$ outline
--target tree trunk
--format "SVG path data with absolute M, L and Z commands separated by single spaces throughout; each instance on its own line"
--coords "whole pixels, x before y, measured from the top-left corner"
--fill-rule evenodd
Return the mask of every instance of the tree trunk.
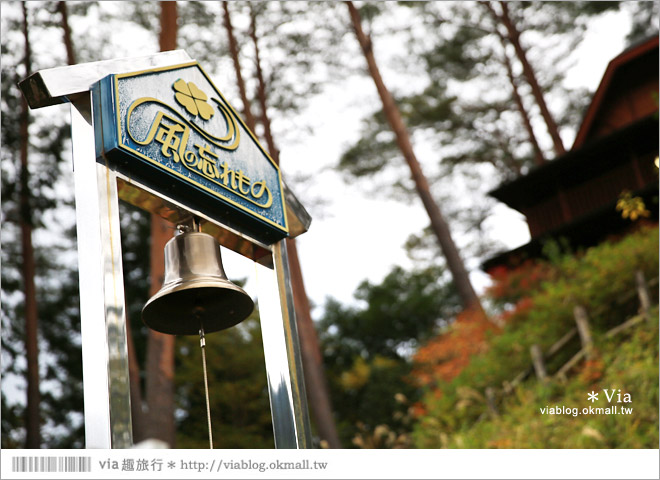
M 161 10 L 160 21 L 161 28 L 159 36 L 159 46 L 161 52 L 167 51 L 176 50 L 178 25 L 177 2 L 175 1 L 160 1 Z
M 332 412 L 332 406 L 324 370 L 317 334 L 312 320 L 310 307 L 305 288 L 295 239 L 287 239 L 287 250 L 289 254 L 289 264 L 297 327 L 299 336 L 307 397 L 319 436 L 326 442 L 329 448 L 342 448 L 336 428 Z M 261 68 L 256 30 L 256 16 L 252 11 L 250 33 L 255 49 L 256 72 L 258 83 L 258 95 L 261 111 L 261 120 L 263 124 L 267 146 L 273 160 L 279 166 L 279 151 L 276 146 L 271 131 L 270 119 L 267 114 L 267 108 L 266 87 Z
M 131 409 L 133 440 L 135 444 L 146 439 L 145 424 L 146 419 L 143 407 L 143 403 L 140 373 L 140 368 L 135 349 L 130 321 L 127 317 L 126 324 L 127 346 L 129 376 Z
M 251 108 L 249 100 L 247 96 L 245 85 L 242 75 L 239 59 L 239 49 L 234 35 L 227 1 L 223 1 L 225 27 L 227 32 L 230 52 L 234 67 L 237 80 L 237 83 L 244 108 L 243 109 L 243 113 L 248 127 L 254 134 L 255 130 L 255 121 L 251 111 Z
M 257 96 L 261 111 L 261 121 L 264 128 L 264 137 L 266 140 L 271 157 L 279 166 L 279 151 L 276 147 L 273 138 L 271 130 L 270 122 L 267 115 L 267 98 L 265 81 L 263 77 L 263 73 L 261 68 L 260 55 L 258 44 L 258 39 L 256 31 L 256 14 L 250 5 L 251 19 L 250 34 L 255 50 L 255 62 L 256 74 L 258 82 L 257 91 Z
M 136 443 L 145 439 L 144 424 L 145 420 L 145 416 L 143 412 L 141 384 L 140 379 L 140 366 L 135 351 L 130 322 L 127 317 L 126 322 L 127 348 L 128 354 L 131 409 L 133 433 L 133 439 Z M 63 32 L 63 40 L 67 55 L 67 62 L 70 66 L 76 63 L 75 53 L 70 26 L 68 20 L 68 9 L 65 0 L 58 2 L 58 10 L 61 15 L 61 24 Z
M 332 406 L 322 360 L 318 338 L 311 316 L 311 311 L 303 280 L 295 239 L 287 239 L 287 249 L 289 256 L 289 265 L 291 273 L 291 282 L 295 310 L 303 360 L 306 388 L 315 422 L 320 438 L 326 441 L 329 448 L 342 448 L 336 428 L 332 412 Z
M 144 434 L 146 438 L 152 438 L 161 440 L 167 443 L 171 448 L 175 448 L 174 395 L 174 352 L 175 336 L 150 330 L 147 342 L 146 375 L 146 393 L 147 415 Z M 152 214 L 151 229 L 150 276 L 151 280 L 150 295 L 154 294 L 161 288 L 164 277 L 164 246 L 173 236 L 174 226 L 159 216 Z M 176 49 L 177 25 L 177 2 L 171 2 L 160 2 L 161 10 L 161 29 L 159 37 L 160 49 L 164 51 Z
M 534 151 L 535 164 L 542 165 L 546 162 L 537 140 L 531 123 L 529 115 L 524 105 L 518 89 L 518 85 L 513 73 L 512 67 L 508 56 L 504 50 L 503 55 L 503 62 L 506 68 L 508 78 L 512 86 L 512 94 L 516 105 L 522 118 L 523 124 L 528 135 L 529 139 Z M 504 40 L 500 37 L 502 41 Z
M 540 109 L 541 113 L 553 142 L 555 154 L 558 156 L 565 153 L 565 149 L 559 133 L 557 125 L 546 104 L 541 87 L 539 85 L 532 67 L 527 58 L 526 53 L 520 42 L 520 33 L 516 28 L 509 16 L 507 2 L 499 1 L 503 13 L 499 16 L 496 14 L 490 5 L 488 5 L 490 13 L 500 20 L 507 30 L 507 37 L 513 46 L 523 69 L 523 73 L 532 90 L 532 93 Z
M 41 443 L 40 426 L 40 388 L 38 336 L 38 315 L 35 282 L 35 262 L 32 238 L 32 215 L 30 203 L 29 172 L 28 168 L 29 122 L 28 104 L 23 96 L 21 100 L 20 135 L 21 140 L 20 155 L 20 220 L 22 259 L 22 273 L 24 286 L 25 304 L 25 332 L 27 375 L 27 397 L 25 418 L 26 430 L 26 448 L 40 448 Z M 25 52 L 24 63 L 26 76 L 31 73 L 31 52 L 29 40 L 28 16 L 26 4 L 22 2 L 23 18 L 23 30 L 25 45 Z
M 475 308 L 483 312 L 480 301 L 473 288 L 466 270 L 457 248 L 453 240 L 448 226 L 439 208 L 431 194 L 428 182 L 414 153 L 407 130 L 403 122 L 399 111 L 381 76 L 374 57 L 371 40 L 366 36 L 362 29 L 360 15 L 351 1 L 346 2 L 357 38 L 367 62 L 368 68 L 375 84 L 383 105 L 383 111 L 396 137 L 398 145 L 410 169 L 417 191 L 428 214 L 431 222 L 431 226 L 437 238 L 458 292 L 465 309 Z
M 149 330 L 147 343 L 146 366 L 146 394 L 147 416 L 145 424 L 145 437 L 164 441 L 173 449 L 175 445 L 174 405 L 174 350 L 175 336 Z M 150 296 L 155 294 L 161 288 L 164 278 L 164 245 L 172 238 L 173 226 L 157 215 L 152 215 L 151 227 L 150 278 L 151 276 Z
M 68 20 L 68 10 L 67 5 L 65 1 L 60 1 L 57 8 L 61 15 L 61 23 L 63 31 L 63 38 L 66 51 L 67 55 L 67 61 L 69 65 L 74 65 L 76 62 L 72 39 L 71 32 Z

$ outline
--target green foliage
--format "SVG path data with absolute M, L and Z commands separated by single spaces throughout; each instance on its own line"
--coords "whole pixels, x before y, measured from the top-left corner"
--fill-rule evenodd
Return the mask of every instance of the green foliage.
M 642 270 L 648 279 L 657 277 L 658 255 L 658 228 L 642 228 L 639 232 L 629 235 L 618 242 L 607 242 L 588 250 L 582 255 L 567 255 L 555 266 L 556 270 L 549 280 L 541 283 L 538 291 L 531 291 L 528 299 L 518 304 L 519 308 L 507 312 L 509 326 L 504 334 L 493 339 L 491 356 L 505 355 L 512 350 L 518 352 L 510 361 L 491 371 L 489 380 L 498 384 L 511 379 L 529 363 L 528 354 L 530 345 L 538 344 L 545 350 L 576 325 L 572 311 L 576 305 L 582 305 L 587 310 L 591 327 L 597 335 L 613 327 L 636 312 L 637 304 L 635 289 L 635 270 Z
M 2 372 L 4 379 L 24 376 L 19 221 L 27 221 L 35 228 L 43 386 L 42 415 L 47 421 L 43 445 L 57 449 L 83 446 L 80 349 L 77 274 L 70 252 L 75 251 L 75 233 L 63 218 L 71 218 L 72 190 L 62 172 L 71 172 L 65 153 L 69 148 L 68 123 L 53 111 L 31 112 L 30 149 L 30 211 L 20 211 L 17 203 L 20 96 L 15 84 L 23 77 L 20 3 L 2 3 L 2 146 L 0 150 L 2 189 Z M 416 387 L 405 381 L 411 369 L 409 353 L 458 312 L 458 301 L 439 268 L 409 273 L 397 268 L 379 285 L 364 283 L 355 296 L 361 307 L 346 307 L 329 301 L 323 323 L 325 357 L 342 436 L 347 446 L 355 436 L 388 424 L 393 432 L 406 428 L 397 394 L 405 394 L 413 403 L 419 396 Z M 423 12 L 424 28 L 410 28 L 410 33 L 429 36 L 409 48 L 411 62 L 420 59 L 428 78 L 417 90 L 396 94 L 404 118 L 415 134 L 427 135 L 452 148 L 437 153 L 451 167 L 475 160 L 505 171 L 530 164 L 520 127 L 511 129 L 513 112 L 508 96 L 459 100 L 449 82 L 486 81 L 489 92 L 508 91 L 492 79 L 502 77 L 494 62 L 491 32 L 480 27 L 484 15 L 458 4 L 446 19 L 439 1 L 405 5 Z M 280 116 L 274 125 L 278 136 L 306 134 L 291 114 L 302 110 L 311 95 L 319 92 L 332 74 L 344 73 L 355 63 L 345 53 L 343 39 L 349 28 L 344 5 L 328 3 L 276 2 L 254 4 L 231 2 L 244 69 L 253 69 L 254 51 L 247 34 L 250 5 L 256 10 L 262 61 L 271 109 Z M 631 303 L 611 303 L 611 292 L 630 287 L 629 270 L 642 264 L 649 278 L 658 262 L 643 246 L 640 258 L 611 251 L 608 258 L 571 266 L 570 260 L 558 260 L 559 282 L 543 286 L 541 277 L 534 288 L 539 311 L 530 310 L 531 303 L 507 311 L 511 319 L 505 335 L 494 337 L 490 355 L 474 360 L 471 377 L 479 386 L 510 379 L 513 370 L 525 368 L 528 344 L 534 340 L 547 346 L 571 321 L 568 303 L 581 300 L 589 308 L 606 304 L 601 314 L 594 307 L 593 322 L 597 332 L 603 332 L 619 314 L 630 311 Z M 216 446 L 237 448 L 273 446 L 260 335 L 255 319 L 248 321 L 243 327 L 207 336 Z M 155 2 L 69 2 L 69 12 L 78 62 L 134 55 L 135 45 L 120 45 L 116 30 L 139 39 L 144 51 L 156 51 L 159 7 Z M 146 332 L 139 313 L 147 298 L 149 216 L 122 204 L 122 246 L 128 314 L 140 364 L 146 355 Z M 179 2 L 179 45 L 211 71 L 229 71 L 220 5 L 201 2 Z M 199 347 L 194 337 L 179 341 L 177 384 L 179 446 L 206 448 L 206 424 Z M 399 155 L 380 111 L 369 118 L 362 139 L 344 155 L 343 166 L 358 176 L 384 171 Z M 56 2 L 29 2 L 34 70 L 65 64 L 62 48 L 43 38 L 61 38 Z M 558 33 L 572 27 L 573 14 L 558 11 L 582 8 L 600 11 L 604 6 L 597 2 L 535 3 L 520 3 L 510 8 L 528 31 Z M 23 399 L 2 392 L 2 446 L 11 448 L 23 445 Z M 466 425 L 479 414 L 480 393 L 469 389 L 467 373 L 453 398 L 449 390 L 441 401 L 460 404 L 463 412 L 452 425 Z M 374 34 L 381 18 L 393 18 L 399 5 L 365 3 L 360 12 Z M 656 31 L 657 3 L 635 1 L 637 31 Z M 642 361 L 624 372 L 642 379 L 647 371 Z M 622 272 L 620 277 L 598 280 L 601 270 Z M 55 231 L 60 228 L 55 241 L 47 244 L 43 233 Z M 504 302 L 515 303 L 523 297 L 522 289 Z M 640 342 L 620 351 L 639 354 Z M 255 83 L 248 80 L 248 90 L 254 92 Z
M 370 445 L 374 442 L 364 440 L 380 425 L 388 425 L 388 436 L 406 429 L 405 407 L 394 398 L 401 393 L 412 402 L 418 400 L 418 389 L 405 379 L 410 375 L 411 364 L 408 357 L 420 340 L 427 338 L 456 314 L 460 304 L 457 295 L 448 282 L 442 282 L 443 272 L 437 268 L 408 272 L 396 266 L 379 285 L 365 282 L 359 287 L 355 295 L 360 307 L 346 307 L 331 299 L 326 303 L 324 316 L 320 324 L 322 348 L 338 429 L 343 445 Z
M 2 436 L 2 448 L 23 448 L 25 444 L 24 433 L 21 429 L 23 422 L 21 418 L 21 409 L 16 405 L 9 402 L 4 392 L 0 392 L 0 421 Z
M 543 2 L 511 2 L 510 12 L 522 25 L 524 30 L 542 30 L 550 34 L 582 34 L 586 30 L 587 22 L 591 17 L 605 12 L 619 9 L 622 2 L 614 1 L 591 1 L 557 2 L 545 1 Z
M 375 429 L 380 425 L 387 425 L 391 430 L 399 431 L 405 427 L 402 414 L 406 410 L 397 400 L 397 395 L 403 395 L 408 398 L 417 399 L 418 395 L 415 386 L 404 381 L 410 372 L 410 363 L 400 359 L 396 360 L 379 356 L 375 356 L 367 361 L 357 356 L 351 368 L 339 373 L 332 367 L 328 375 L 334 407 L 337 412 L 336 418 L 338 432 L 345 448 L 355 444 L 356 436 Z
M 368 24 L 373 21 L 376 17 L 382 13 L 383 9 L 382 5 L 378 3 L 370 2 L 366 2 L 360 5 L 358 10 L 362 21 Z
M 355 298 L 364 306 L 360 307 L 345 307 L 330 299 L 326 305 L 324 317 L 319 328 L 323 332 L 323 343 L 326 357 L 345 368 L 352 364 L 353 358 L 357 356 L 368 358 L 377 355 L 393 358 L 400 358 L 402 349 L 411 348 L 434 332 L 436 328 L 454 316 L 458 310 L 459 300 L 453 288 L 448 282 L 442 283 L 437 280 L 443 278 L 443 271 L 435 266 L 417 271 L 408 272 L 399 267 L 394 267 L 379 285 L 365 281 L 356 289 Z
M 421 24 L 409 29 L 408 46 L 414 57 L 405 61 L 417 75 L 414 84 L 423 86 L 405 94 L 393 92 L 407 128 L 412 132 L 424 131 L 437 152 L 436 160 L 446 165 L 487 164 L 494 166 L 501 179 L 514 177 L 533 166 L 533 153 L 528 135 L 523 127 L 518 109 L 512 98 L 513 90 L 504 65 L 504 58 L 507 54 L 504 27 L 489 15 L 487 9 L 475 2 L 416 2 L 405 6 L 416 11 Z M 560 106 L 553 115 L 562 120 L 560 128 L 576 125 L 581 119 L 585 99 L 590 98 L 582 91 L 568 92 L 562 85 L 563 73 L 566 69 L 559 66 L 582 39 L 589 19 L 608 10 L 619 9 L 619 2 L 508 2 L 509 13 L 520 32 L 530 60 L 542 85 L 546 86 L 546 94 Z M 361 138 L 345 150 L 338 166 L 354 177 L 371 176 L 387 167 L 392 168 L 397 146 L 387 134 L 389 127 L 380 113 L 375 113 L 365 124 Z M 515 83 L 534 124 L 537 113 L 531 106 L 532 100 L 522 78 L 515 77 Z M 515 72 L 521 67 L 512 59 Z M 545 132 L 537 131 L 537 137 L 542 138 Z M 546 158 L 552 155 L 546 147 Z M 549 43 L 539 39 L 552 39 Z
M 340 159 L 339 168 L 351 174 L 346 176 L 346 179 L 350 181 L 358 177 L 375 174 L 383 169 L 391 159 L 397 155 L 396 142 L 393 134 L 383 131 L 378 122 L 383 122 L 377 117 L 382 117 L 381 113 L 376 113 L 373 120 L 363 122 L 366 124 L 365 133 L 368 131 L 372 133 L 365 135 L 343 153 Z
M 347 27 L 344 21 L 344 5 L 331 2 L 230 2 L 237 40 L 243 45 L 241 52 L 243 73 L 245 78 L 252 76 L 245 73 L 253 66 L 255 51 L 247 29 L 242 31 L 238 28 L 240 17 L 249 17 L 254 14 L 260 51 L 259 55 L 267 90 L 269 116 L 274 123 L 286 122 L 287 118 L 303 109 L 311 97 L 317 94 L 341 72 L 345 72 L 343 63 L 339 60 L 342 36 L 346 33 Z M 278 135 L 280 144 L 290 133 L 283 129 Z M 257 104 L 256 100 L 252 99 L 254 109 Z M 298 131 L 301 125 L 296 125 L 294 130 Z
M 457 425 L 442 420 L 465 416 L 460 407 L 442 402 L 434 404 L 433 409 L 420 420 L 414 435 L 417 447 L 424 448 L 658 448 L 658 324 L 639 324 L 623 342 L 620 338 L 602 342 L 599 346 L 603 353 L 603 376 L 593 382 L 581 376 L 574 376 L 566 383 L 551 382 L 545 385 L 537 384 L 519 387 L 513 395 L 504 399 L 500 407 L 502 413 L 499 417 L 485 419 L 475 424 Z M 566 414 L 558 415 L 542 414 L 540 409 L 547 407 L 586 408 L 590 406 L 605 408 L 613 406 L 633 408 L 632 415 L 610 414 Z M 631 394 L 632 403 L 608 402 L 602 389 L 615 390 Z M 587 395 L 591 391 L 600 392 L 598 402 L 590 402 Z M 474 417 L 485 410 L 484 402 L 480 402 L 479 408 L 473 413 Z M 657 319 L 657 307 L 653 313 Z
M 626 38 L 627 43 L 631 45 L 644 40 L 650 37 L 658 35 L 658 28 L 660 12 L 660 5 L 654 1 L 637 1 L 633 2 L 623 2 L 623 7 L 630 11 L 633 23 L 630 31 Z
M 214 448 L 274 448 L 261 332 L 256 312 L 238 327 L 206 335 L 206 347 L 214 444 Z M 208 433 L 204 385 L 202 371 L 202 358 L 198 337 L 189 336 L 177 338 L 175 387 L 177 394 L 177 448 L 208 448 Z
M 525 264 L 518 270 L 496 277 L 498 284 L 490 293 L 508 304 L 501 317 L 507 324 L 502 332 L 491 337 L 487 352 L 473 357 L 468 366 L 451 382 L 438 381 L 422 400 L 415 436 L 417 447 L 516 448 L 587 448 L 591 447 L 652 448 L 657 445 L 658 340 L 657 321 L 639 325 L 630 339 L 626 334 L 608 340 L 603 333 L 637 313 L 638 303 L 635 285 L 635 271 L 642 270 L 647 279 L 658 279 L 658 226 L 642 226 L 637 231 L 617 240 L 608 241 L 577 255 L 567 254 L 551 263 L 541 261 Z M 487 410 L 484 392 L 487 387 L 503 388 L 523 371 L 531 371 L 530 347 L 536 343 L 545 351 L 575 326 L 573 309 L 578 304 L 586 308 L 598 355 L 595 360 L 578 367 L 579 373 L 564 384 L 554 380 L 543 386 L 525 385 L 517 388 L 513 395 L 500 398 L 502 417 L 484 421 Z M 619 388 L 632 394 L 635 416 L 564 416 L 540 415 L 538 409 L 549 405 L 586 406 L 586 392 L 604 388 Z M 577 336 L 566 347 L 546 362 L 546 368 L 552 375 L 581 347 Z M 657 307 L 651 314 L 657 320 Z M 652 292 L 657 303 L 657 291 Z

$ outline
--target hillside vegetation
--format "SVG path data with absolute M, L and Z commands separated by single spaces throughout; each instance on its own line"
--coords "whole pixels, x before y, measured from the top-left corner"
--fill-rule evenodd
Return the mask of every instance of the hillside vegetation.
M 421 401 L 411 407 L 415 419 L 413 437 L 415 446 L 422 448 L 658 448 L 658 310 L 657 306 L 658 226 L 644 226 L 626 236 L 574 254 L 560 254 L 557 244 L 547 249 L 548 260 L 523 263 L 518 269 L 497 272 L 490 297 L 501 309 L 499 328 L 478 317 L 463 315 L 448 331 L 432 340 L 418 351 L 413 377 L 426 391 Z M 576 326 L 574 311 L 576 304 L 584 307 L 588 314 L 594 350 L 590 360 L 582 359 L 563 376 L 555 373 L 583 347 L 577 334 L 552 356 L 547 355 L 551 346 Z M 642 271 L 650 288 L 653 307 L 645 318 L 615 335 L 606 335 L 615 327 L 640 314 L 635 279 L 636 271 Z M 547 380 L 541 382 L 535 377 L 529 349 L 536 344 L 546 353 Z M 632 414 L 621 414 L 621 407 L 632 408 Z M 603 407 L 603 413 L 590 412 L 589 408 Z M 587 395 L 598 392 L 598 399 L 592 402 Z

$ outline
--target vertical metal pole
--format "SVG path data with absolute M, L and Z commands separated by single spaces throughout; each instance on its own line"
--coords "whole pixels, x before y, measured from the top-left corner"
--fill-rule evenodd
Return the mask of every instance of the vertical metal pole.
M 290 272 L 286 244 L 284 239 L 273 245 L 273 255 L 278 291 L 282 306 L 282 321 L 284 330 L 288 364 L 291 377 L 292 394 L 294 411 L 294 418 L 297 429 L 298 448 L 311 448 L 311 432 L 302 363 L 292 291 L 290 281 Z
M 276 448 L 311 448 L 311 434 L 300 352 L 293 301 L 289 278 L 289 273 L 285 240 L 273 244 L 273 270 L 257 264 L 258 300 L 264 348 L 265 359 L 275 442 Z
M 132 444 L 132 438 L 124 292 L 119 223 L 117 186 L 115 174 L 105 166 L 96 162 L 93 124 L 90 103 L 91 94 L 71 107 L 79 272 L 86 447 L 91 448 L 129 448 Z

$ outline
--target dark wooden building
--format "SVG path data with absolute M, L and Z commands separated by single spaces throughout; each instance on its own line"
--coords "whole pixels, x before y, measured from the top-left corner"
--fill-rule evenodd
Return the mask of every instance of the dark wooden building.
M 616 209 L 616 202 L 625 189 L 643 198 L 652 218 L 658 220 L 658 174 L 657 163 L 659 138 L 658 121 L 658 83 L 659 79 L 658 38 L 654 37 L 627 49 L 610 62 L 582 122 L 571 150 L 554 160 L 533 169 L 526 175 L 504 184 L 489 194 L 525 215 L 530 231 L 531 241 L 527 244 L 489 259 L 483 266 L 486 271 L 496 266 L 516 264 L 527 258 L 539 256 L 546 241 L 550 238 L 564 238 L 574 247 L 595 245 L 609 235 L 620 232 L 630 226 L 630 220 L 624 220 Z

